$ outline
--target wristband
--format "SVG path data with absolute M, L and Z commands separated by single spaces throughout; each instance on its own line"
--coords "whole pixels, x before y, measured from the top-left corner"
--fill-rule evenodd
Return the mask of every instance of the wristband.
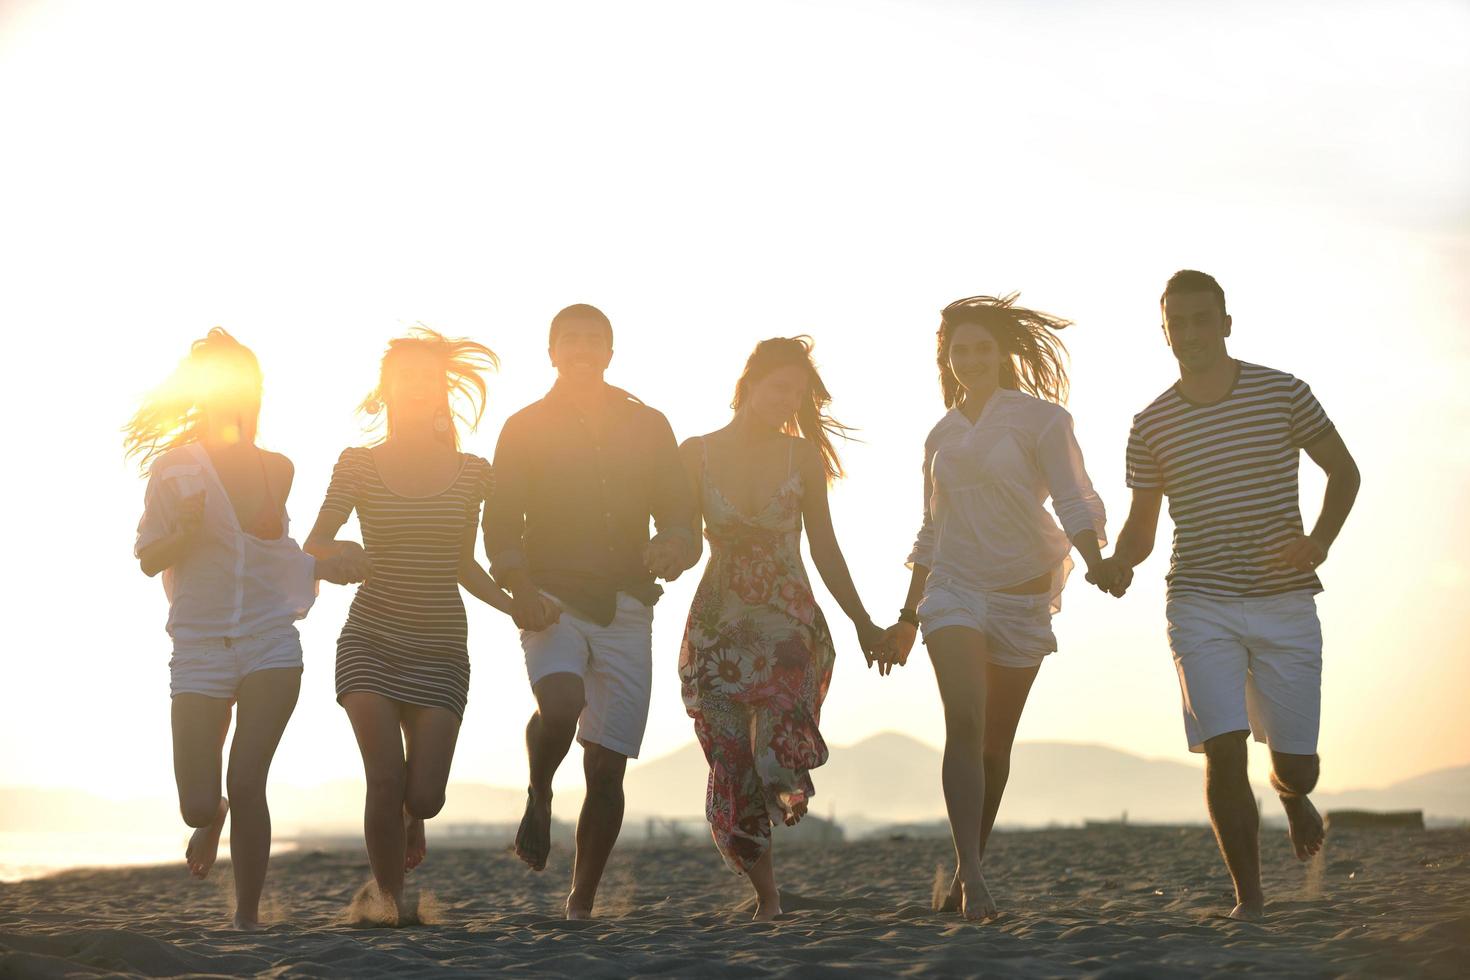
M 907 623 L 917 628 L 920 624 L 916 610 L 908 607 L 904 607 L 899 612 L 898 621 L 902 623 Z

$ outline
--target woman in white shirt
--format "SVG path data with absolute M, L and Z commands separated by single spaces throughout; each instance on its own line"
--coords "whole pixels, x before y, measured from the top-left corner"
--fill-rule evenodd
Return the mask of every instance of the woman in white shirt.
M 904 663 L 920 628 L 937 678 L 946 718 L 943 783 L 958 867 L 948 895 L 935 903 L 977 921 L 997 914 L 979 867 L 1008 776 L 1010 751 L 1023 706 L 1044 657 L 1057 648 L 1049 623 L 1072 565 L 1069 555 L 1075 545 L 1091 570 L 1098 567 L 1105 534 L 1105 511 L 1086 474 L 1069 413 L 1059 405 L 1066 397 L 1065 349 L 1054 333 L 1070 322 L 1015 305 L 1015 294 L 1003 298 L 971 297 L 946 306 L 938 333 L 938 367 L 947 412 L 925 441 L 923 522 L 908 562 L 913 571 L 908 597 L 893 630 L 898 664 Z M 1049 497 L 1061 526 L 1043 506 Z
M 148 468 L 149 478 L 134 550 L 143 571 L 151 577 L 161 572 L 169 606 L 167 628 L 174 646 L 170 663 L 174 767 L 182 817 L 194 830 L 185 857 L 193 876 L 204 878 L 213 864 L 226 816 L 233 812 L 231 848 L 236 898 L 235 927 L 252 928 L 258 924 L 259 902 L 268 863 L 271 832 L 265 785 L 273 754 L 297 700 L 302 666 L 301 644 L 294 624 L 314 602 L 317 577 L 360 582 L 366 565 L 350 557 L 314 563 L 289 536 L 285 504 L 294 473 L 290 459 L 255 446 L 262 380 L 256 356 L 221 328 L 198 340 L 173 375 L 147 398 L 125 428 L 126 453 Z M 220 794 L 222 749 L 236 703 L 236 732 L 231 745 L 225 797 Z

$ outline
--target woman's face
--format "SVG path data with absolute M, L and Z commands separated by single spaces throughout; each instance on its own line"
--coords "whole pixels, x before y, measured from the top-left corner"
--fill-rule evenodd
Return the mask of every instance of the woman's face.
M 795 417 L 802 404 L 811 398 L 809 371 L 801 365 L 788 365 L 772 371 L 750 386 L 748 408 L 760 422 L 772 428 L 779 428 Z
M 426 352 L 410 350 L 396 356 L 386 377 L 382 396 L 383 400 L 398 418 L 404 421 L 426 419 L 443 405 L 447 385 L 444 366 L 437 357 Z
M 950 369 L 967 394 L 992 391 L 1000 385 L 1000 366 L 1005 355 L 995 337 L 988 328 L 974 324 L 963 324 L 953 329 L 948 355 Z

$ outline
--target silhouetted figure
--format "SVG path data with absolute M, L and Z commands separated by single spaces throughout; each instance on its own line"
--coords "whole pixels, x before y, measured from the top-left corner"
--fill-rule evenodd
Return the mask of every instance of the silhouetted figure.
M 514 847 L 533 870 L 543 869 L 550 849 L 551 782 L 575 735 L 583 745 L 587 794 L 577 826 L 572 890 L 564 908 L 568 918 L 590 917 L 602 871 L 620 830 L 624 805 L 622 784 L 627 760 L 638 755 L 646 725 L 651 687 L 651 610 L 662 591 L 654 577 L 672 580 L 697 561 L 700 553 L 693 501 L 680 466 L 676 441 L 664 416 L 603 380 L 613 352 L 611 323 L 597 308 L 581 304 L 562 309 L 551 322 L 549 353 L 559 379 L 547 395 L 507 420 L 496 450 L 496 485 L 485 523 L 486 548 L 496 581 L 511 593 L 537 710 L 529 721 L 526 735 L 530 774 L 527 805 Z M 657 523 L 658 535 L 649 541 L 649 517 Z
M 1058 647 L 1050 625 L 1072 565 L 1070 553 L 1075 546 L 1091 569 L 1101 562 L 1099 546 L 1105 539 L 1105 511 L 1085 470 L 1070 414 L 1061 406 L 1068 389 L 1063 346 L 1054 333 L 1070 322 L 1015 305 L 1015 294 L 1004 298 L 973 297 L 950 304 L 943 312 L 938 335 L 938 367 L 947 412 L 925 442 L 923 522 L 908 562 L 914 573 L 899 622 L 892 629 L 903 664 L 921 627 L 943 702 L 946 726 L 943 783 L 958 865 L 948 895 L 936 895 L 936 907 L 979 921 L 997 912 L 980 867 L 1009 774 L 1011 749 L 1021 714 L 1043 659 Z M 1043 506 L 1049 496 L 1061 527 Z
M 1295 852 L 1302 860 L 1321 850 L 1323 823 L 1307 796 L 1317 783 L 1322 639 L 1313 596 L 1322 589 L 1316 574 L 1350 511 L 1360 483 L 1356 463 L 1308 386 L 1293 375 L 1231 358 L 1225 347 L 1232 325 L 1221 286 L 1205 273 L 1185 269 L 1171 277 L 1161 298 L 1164 337 L 1179 364 L 1180 379 L 1134 418 L 1127 451 L 1127 481 L 1133 492 L 1131 509 L 1113 556 L 1106 560 L 1099 585 L 1117 596 L 1126 591 L 1134 569 L 1153 549 L 1161 500 L 1167 494 L 1175 527 L 1167 603 L 1168 634 L 1183 694 L 1185 728 L 1190 749 L 1206 755 L 1206 793 L 1210 817 L 1237 894 L 1232 918 L 1256 919 L 1265 913 L 1259 866 L 1259 814 L 1247 773 L 1247 734 L 1271 746 L 1272 781 L 1285 807 Z M 1322 511 L 1311 535 L 1304 534 L 1298 495 L 1299 452 L 1303 449 L 1329 476 Z
M 473 429 L 483 412 L 486 390 L 483 373 L 497 365 L 494 353 L 482 345 L 417 328 L 411 335 L 391 341 L 382 360 L 378 387 L 362 404 L 369 415 L 386 414 L 386 436 L 378 445 L 343 450 L 306 546 L 312 553 L 368 563 L 367 580 L 357 591 L 337 643 L 336 693 L 352 724 L 362 756 L 367 785 L 364 824 L 369 859 L 379 894 L 393 906 L 384 912 L 390 921 L 402 921 L 404 878 L 426 855 L 424 823 L 441 809 L 469 686 L 466 618 L 459 587 L 497 609 L 508 610 L 510 603 L 474 556 L 481 507 L 494 482 L 487 460 L 458 450 L 458 423 L 451 396 L 462 396 L 472 411 L 463 421 Z M 364 543 L 336 541 L 336 533 L 356 510 Z
M 808 338 L 774 338 L 758 344 L 735 388 L 733 421 L 719 430 L 686 441 L 680 450 L 700 507 L 711 556 L 690 610 L 679 661 L 682 696 L 711 769 L 705 810 L 717 848 L 731 870 L 748 876 L 757 898 L 756 920 L 770 920 L 781 914 L 770 839 L 774 819 L 794 826 L 806 813 L 815 790 L 809 771 L 827 762 L 828 750 L 818 727 L 835 655 L 832 636 L 813 594 L 801 557 L 800 540 L 804 523 L 813 559 L 827 587 L 856 627 L 858 645 L 866 657 L 884 641 L 884 631 L 872 622 L 858 595 L 835 536 L 827 500 L 827 485 L 843 472 L 831 438 L 847 429 L 825 412 L 831 398 L 816 369 Z
M 295 472 L 289 459 L 255 445 L 263 378 L 255 355 L 219 327 L 199 341 L 165 384 L 154 389 L 126 427 L 126 453 L 148 467 L 149 479 L 134 552 L 147 576 L 161 572 L 170 607 L 167 628 L 174 644 L 170 666 L 175 777 L 183 819 L 194 831 L 185 854 L 189 870 L 197 879 L 207 876 L 214 862 L 227 815 L 233 813 L 230 839 L 236 899 L 235 927 L 255 928 L 269 858 L 271 827 L 265 789 L 269 767 L 298 695 L 303 655 L 295 623 L 314 603 L 316 576 L 340 582 L 360 580 L 360 571 L 341 561 L 312 561 L 289 536 L 285 504 Z M 220 794 L 223 745 L 237 704 L 235 735 L 231 743 L 225 797 Z

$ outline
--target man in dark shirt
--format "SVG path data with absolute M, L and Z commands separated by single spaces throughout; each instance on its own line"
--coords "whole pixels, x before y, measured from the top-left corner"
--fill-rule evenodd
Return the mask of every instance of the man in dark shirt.
M 495 580 L 511 594 L 537 708 L 526 729 L 530 776 L 526 810 L 515 842 L 516 853 L 534 870 L 543 870 L 550 847 L 551 782 L 575 735 L 583 746 L 587 793 L 577 826 L 572 890 L 565 905 L 567 918 L 590 917 L 599 880 L 621 826 L 624 804 L 622 785 L 627 759 L 637 757 L 646 725 L 650 697 L 652 608 L 662 591 L 655 578 L 672 580 L 700 559 L 696 504 L 680 462 L 675 437 L 665 417 L 602 378 L 612 356 L 612 326 L 597 308 L 580 303 L 560 311 L 551 323 L 549 352 L 559 379 L 547 396 L 512 416 L 503 428 L 494 459 L 495 488 L 484 519 L 486 548 Z M 650 516 L 659 532 L 649 539 Z

